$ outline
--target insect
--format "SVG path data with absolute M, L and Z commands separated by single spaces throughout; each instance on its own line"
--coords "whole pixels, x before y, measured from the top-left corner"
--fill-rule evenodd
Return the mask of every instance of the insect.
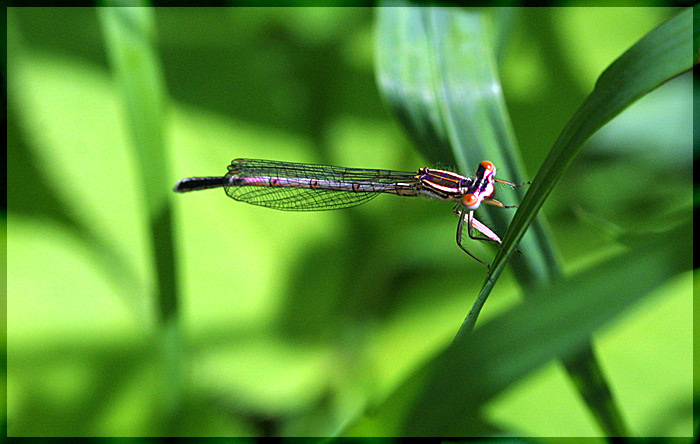
M 513 208 L 518 206 L 508 206 L 493 198 L 496 182 L 515 188 L 531 183 L 527 182 L 517 184 L 495 178 L 497 168 L 491 161 L 481 161 L 473 179 L 448 171 L 423 167 L 416 173 L 374 169 L 364 169 L 252 159 L 236 159 L 229 165 L 227 175 L 218 177 L 194 177 L 180 180 L 173 189 L 177 192 L 186 192 L 205 189 L 223 187 L 230 198 L 247 203 L 285 211 L 314 211 L 346 208 L 362 204 L 382 193 L 413 197 L 418 196 L 435 200 L 455 202 L 454 212 L 459 216 L 456 239 L 459 247 L 473 258 L 488 268 L 489 264 L 476 257 L 462 245 L 465 222 L 468 238 L 500 244 L 501 240 L 492 230 L 474 217 L 474 212 L 484 203 L 503 208 Z M 483 236 L 475 235 L 474 230 L 479 231 Z

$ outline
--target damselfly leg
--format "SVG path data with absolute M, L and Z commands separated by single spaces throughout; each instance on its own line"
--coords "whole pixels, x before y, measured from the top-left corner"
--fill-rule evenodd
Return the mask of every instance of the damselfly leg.
M 473 210 L 462 209 L 457 211 L 459 219 L 456 236 L 457 243 L 460 248 L 470 256 L 488 268 L 490 268 L 490 264 L 481 260 L 473 254 L 462 245 L 463 232 L 465 219 L 467 220 L 467 233 L 469 237 L 474 240 L 488 241 L 497 243 L 500 247 L 501 240 L 495 233 L 483 224 L 473 217 Z M 474 235 L 472 229 L 474 228 L 489 237 L 478 237 Z
M 467 226 L 467 234 L 471 239 L 496 243 L 501 249 L 501 240 L 494 232 L 474 218 L 473 213 L 484 203 L 502 208 L 514 208 L 518 206 L 514 205 L 505 205 L 493 197 L 495 192 L 495 183 L 501 183 L 514 188 L 529 184 L 529 182 L 518 184 L 503 180 L 495 179 L 496 169 L 493 163 L 488 161 L 482 161 L 477 170 L 476 176 L 469 186 L 464 192 L 459 200 L 459 204 L 454 208 L 459 217 L 457 236 L 457 242 L 461 249 L 476 259 L 462 244 L 464 224 L 466 220 Z M 487 237 L 474 236 L 474 229 L 485 235 Z M 479 259 L 476 260 L 490 268 L 489 264 Z
M 518 205 L 505 205 L 499 201 L 494 199 L 486 198 L 482 201 L 487 204 L 488 204 L 502 208 L 509 209 L 518 207 Z
M 494 179 L 494 182 L 504 184 L 510 186 L 511 188 L 515 188 L 531 184 L 531 182 L 529 181 L 518 184 L 513 183 L 509 181 L 498 179 Z

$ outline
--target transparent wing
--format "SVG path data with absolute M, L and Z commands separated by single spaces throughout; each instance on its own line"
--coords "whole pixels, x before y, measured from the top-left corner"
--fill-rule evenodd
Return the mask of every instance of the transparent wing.
M 228 196 L 238 201 L 280 210 L 293 211 L 313 211 L 346 208 L 361 204 L 383 193 L 413 195 L 418 183 L 415 173 L 381 170 L 349 168 L 321 165 L 312 165 L 286 162 L 248 159 L 235 159 L 228 168 L 224 187 Z

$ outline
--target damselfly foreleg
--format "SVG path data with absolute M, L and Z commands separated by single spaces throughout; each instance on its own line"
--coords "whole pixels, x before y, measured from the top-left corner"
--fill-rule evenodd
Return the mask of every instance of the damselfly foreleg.
M 509 181 L 498 179 L 494 179 L 494 182 L 499 183 L 501 183 L 510 186 L 511 188 L 515 188 L 531 184 L 531 182 L 529 181 L 518 184 L 513 183 Z
M 506 205 L 495 199 L 489 198 L 484 198 L 483 201 L 484 203 L 488 204 L 502 208 L 509 209 L 514 208 L 518 208 L 518 205 Z

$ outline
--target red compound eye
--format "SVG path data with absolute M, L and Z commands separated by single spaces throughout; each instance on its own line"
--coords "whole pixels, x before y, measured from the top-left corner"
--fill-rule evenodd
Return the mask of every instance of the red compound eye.
M 488 161 L 485 160 L 480 163 L 480 166 L 489 171 L 491 171 L 495 170 L 495 166 L 492 162 Z
M 476 206 L 480 203 L 479 198 L 474 194 L 470 193 L 465 195 L 461 197 L 462 205 L 468 208 L 472 209 L 472 207 Z

